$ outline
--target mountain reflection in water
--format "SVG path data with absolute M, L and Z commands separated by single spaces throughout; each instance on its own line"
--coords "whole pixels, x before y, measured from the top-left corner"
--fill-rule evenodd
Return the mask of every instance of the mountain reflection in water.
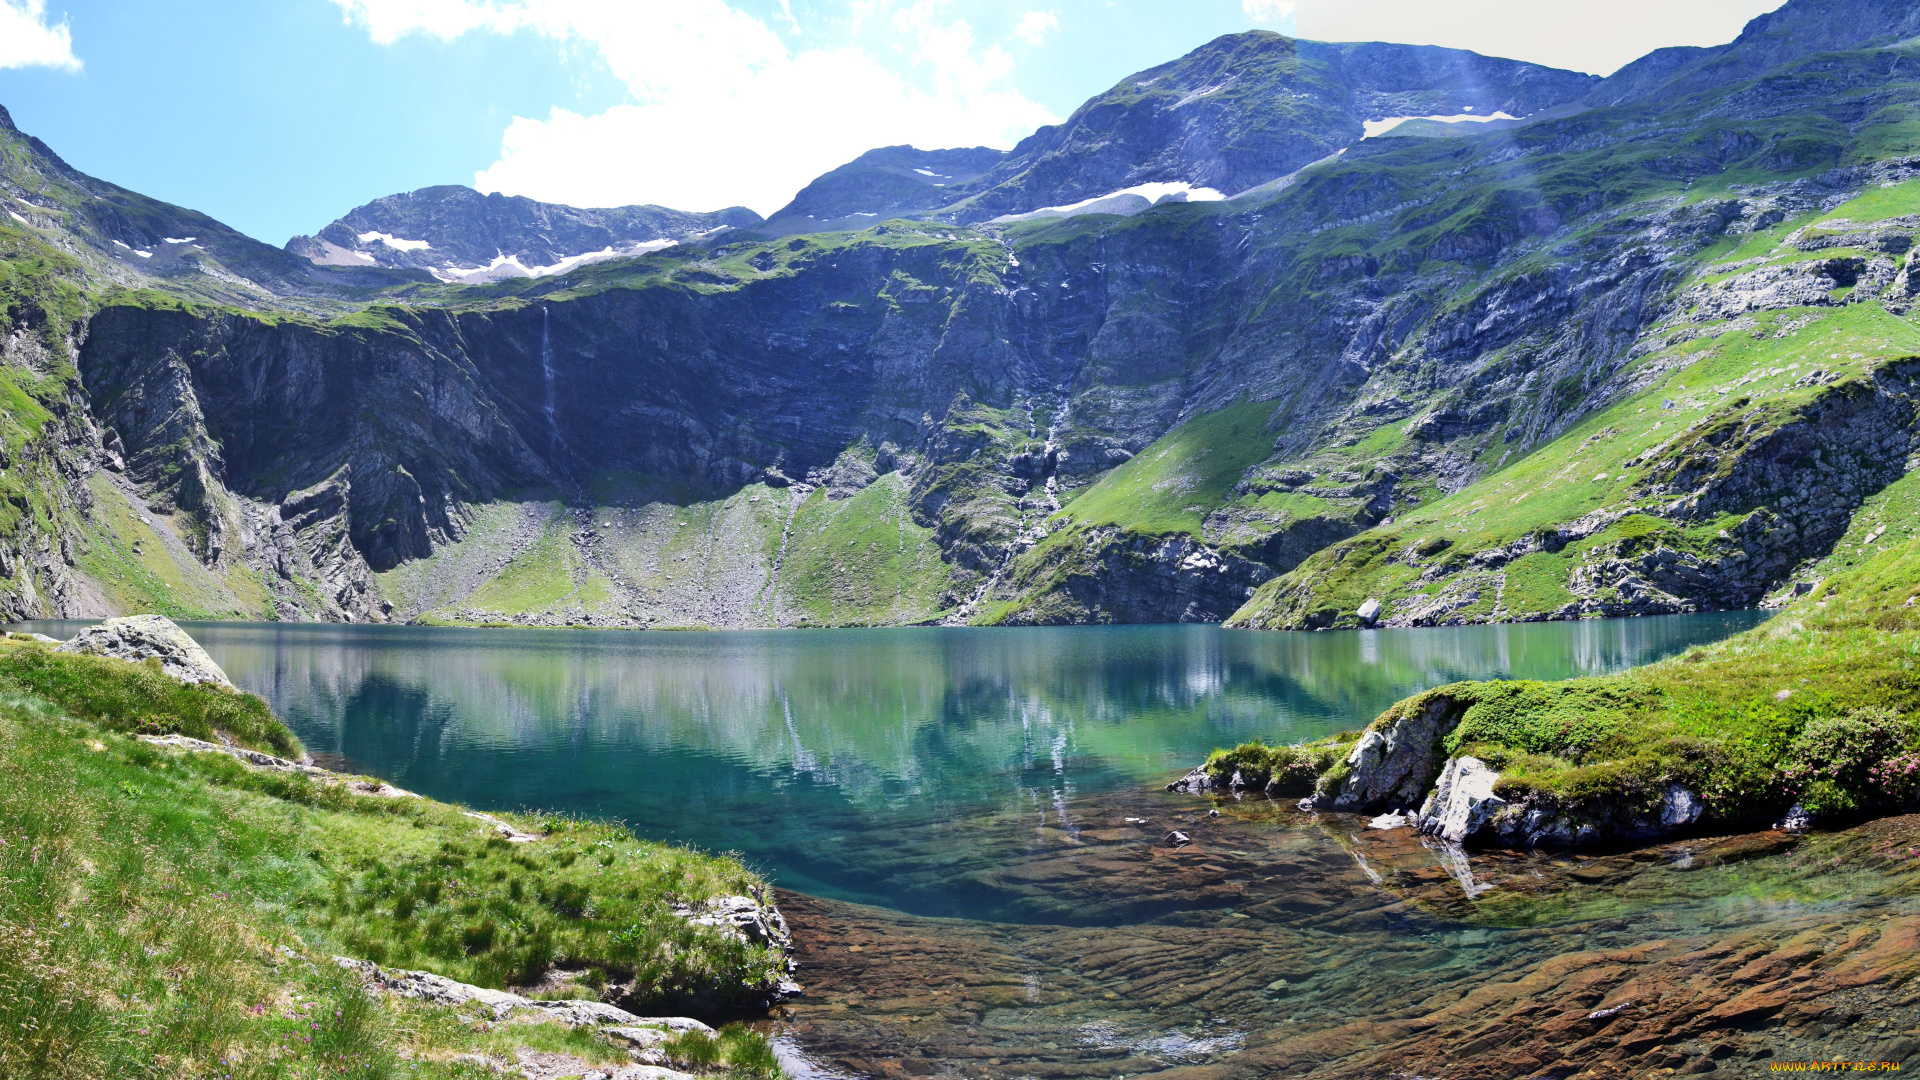
M 1709 1074 L 1759 1068 L 1760 1055 L 1906 1055 L 1920 1023 L 1920 821 L 1898 818 L 1803 841 L 1777 835 L 1686 840 L 1630 852 L 1460 854 L 1408 833 L 1256 798 L 1211 802 L 1158 789 L 1214 747 L 1253 738 L 1293 742 L 1360 726 L 1400 696 L 1460 678 L 1555 678 L 1622 669 L 1752 626 L 1760 616 L 1743 613 L 1635 620 L 1316 634 L 1241 632 L 1194 626 L 671 634 L 229 624 L 189 626 L 241 686 L 265 695 L 312 749 L 422 793 L 488 808 L 550 808 L 627 821 L 639 834 L 738 852 L 775 880 L 797 936 L 806 991 L 769 1024 L 801 1075 L 1120 1077 L 1180 1068 L 1209 1076 L 1529 1076 L 1585 1058 Z M 1161 839 L 1176 827 L 1196 841 L 1176 851 Z

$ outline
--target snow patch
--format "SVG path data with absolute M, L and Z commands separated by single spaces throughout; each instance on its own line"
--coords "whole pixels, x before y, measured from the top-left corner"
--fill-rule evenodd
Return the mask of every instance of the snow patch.
M 395 250 L 406 251 L 424 250 L 430 248 L 430 243 L 423 240 L 410 240 L 397 238 L 387 234 L 376 231 L 358 234 L 357 238 L 362 243 L 380 242 Z
M 430 268 L 430 272 L 442 281 L 469 284 L 487 283 L 517 277 L 536 278 L 563 274 L 583 265 L 619 258 L 630 257 L 674 246 L 678 241 L 667 237 L 638 243 L 618 251 L 610 246 L 602 250 L 566 257 L 551 265 L 528 267 L 516 256 L 499 254 L 487 266 Z
M 1099 205 L 1128 196 L 1135 196 L 1146 201 L 1150 206 L 1166 202 L 1195 202 L 1220 201 L 1226 197 L 1218 190 L 1208 187 L 1196 187 L 1185 181 L 1143 183 L 1074 203 L 1042 208 L 1022 214 L 1005 215 L 995 218 L 995 222 L 1015 221 L 1043 217 L 1068 217 L 1083 213 L 1095 212 L 1134 213 L 1138 209 L 1124 209 Z
M 9 212 L 12 217 L 21 224 L 31 226 L 31 223 L 17 212 L 9 210 Z
M 184 238 L 163 238 L 164 242 L 173 245 L 179 245 L 192 243 L 198 238 L 194 237 L 188 237 Z
M 132 250 L 129 245 L 122 241 L 116 239 L 112 242 L 121 249 Z
M 930 170 L 922 168 L 915 168 L 914 172 L 925 176 L 943 179 L 949 178 L 948 174 L 939 174 Z
M 1469 111 L 1452 115 L 1402 116 L 1362 121 L 1365 132 L 1362 139 L 1378 137 L 1411 120 L 1425 120 L 1444 123 L 1477 122 L 1482 123 L 1494 120 L 1517 120 L 1522 118 L 1500 111 L 1487 115 L 1473 114 L 1470 107 L 1466 107 Z
M 133 253 L 144 259 L 149 259 L 153 257 L 153 253 L 150 251 L 135 249 Z

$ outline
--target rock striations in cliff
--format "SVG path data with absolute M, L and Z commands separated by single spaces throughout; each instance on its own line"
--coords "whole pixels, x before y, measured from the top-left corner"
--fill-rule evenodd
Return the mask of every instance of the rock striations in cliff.
M 0 260 L 8 276 L 0 558 L 0 603 L 13 615 L 159 610 L 176 615 L 642 627 L 1214 621 L 1265 627 L 1400 625 L 1694 610 L 1785 597 L 1900 530 L 1914 433 L 1911 252 L 1920 229 L 1920 78 L 1905 7 L 1868 0 L 1794 0 L 1723 48 L 1658 52 L 1606 80 L 1451 50 L 1232 35 L 1125 81 L 1010 151 L 882 148 L 820 178 L 767 223 L 744 211 L 578 210 L 442 187 L 376 201 L 283 251 L 72 171 L 37 140 L 0 126 Z

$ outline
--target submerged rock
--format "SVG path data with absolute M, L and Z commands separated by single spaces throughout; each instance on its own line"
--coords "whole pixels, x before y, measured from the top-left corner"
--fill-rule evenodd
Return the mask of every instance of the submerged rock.
M 156 614 L 107 619 L 103 624 L 84 631 L 58 647 L 56 651 L 104 656 L 136 662 L 155 659 L 166 674 L 187 683 L 209 683 L 229 688 L 235 688 L 224 671 L 193 638 L 166 617 Z
M 1462 843 L 1491 824 L 1495 814 L 1508 804 L 1492 791 L 1500 776 L 1479 759 L 1467 756 L 1450 760 L 1442 770 L 1439 780 L 1418 814 L 1420 831 L 1455 844 Z

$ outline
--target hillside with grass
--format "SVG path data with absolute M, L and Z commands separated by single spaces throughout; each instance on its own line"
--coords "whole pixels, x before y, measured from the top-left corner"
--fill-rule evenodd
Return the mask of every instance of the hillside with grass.
M 1617 675 L 1556 682 L 1495 681 L 1442 686 L 1395 704 L 1366 729 L 1301 747 L 1251 744 L 1216 752 L 1203 767 L 1210 788 L 1252 788 L 1328 810 L 1418 812 L 1418 826 L 1444 835 L 1450 799 L 1435 783 L 1468 761 L 1481 780 L 1473 795 L 1454 795 L 1456 840 L 1519 845 L 1587 844 L 1690 831 L 1720 834 L 1773 826 L 1837 826 L 1920 807 L 1920 678 L 1913 658 L 1920 653 L 1920 539 L 1908 538 L 1834 573 L 1762 626 L 1730 639 Z
M 545 815 L 480 816 L 355 777 L 252 765 L 232 755 L 141 741 L 178 734 L 296 756 L 300 745 L 258 698 L 209 685 L 183 685 L 146 664 L 56 653 L 39 644 L 7 639 L 0 647 L 0 1017 L 0 1074 L 25 1077 L 486 1076 L 526 1051 L 562 1054 L 609 1073 L 632 1062 L 628 1043 L 533 1008 L 500 1025 L 491 1006 L 413 1000 L 379 992 L 334 960 L 342 956 L 548 999 L 609 999 L 643 1016 L 697 1014 L 717 1021 L 754 1008 L 787 971 L 779 951 L 677 915 L 719 895 L 765 895 L 766 884 L 734 860 L 639 840 L 618 826 Z M 741 1028 L 706 1031 L 662 1031 L 658 1060 L 692 1072 L 762 1077 L 779 1074 L 765 1041 Z
M 823 178 L 818 210 L 838 214 L 872 191 L 894 201 L 808 226 L 712 231 L 682 214 L 672 245 L 481 284 L 437 279 L 419 267 L 341 266 L 258 245 L 210 220 L 76 173 L 38 140 L 0 124 L 0 287 L 8 301 L 0 406 L 0 607 L 16 618 L 162 610 L 182 617 L 677 628 L 1203 621 L 1288 629 L 1356 625 L 1369 601 L 1388 626 L 1646 613 L 1749 605 L 1811 585 L 1866 503 L 1904 474 L 1913 245 L 1920 228 L 1920 60 L 1897 9 L 1869 0 L 1793 0 L 1724 47 L 1632 66 L 1608 81 L 1453 52 L 1231 35 L 1125 81 L 1013 155 L 981 155 L 951 190 L 882 152 Z M 1027 216 L 1034 199 L 1105 194 L 1125 182 L 1230 185 L 1219 198 Z M 1495 125 L 1422 122 L 1364 138 L 1363 118 L 1467 107 L 1522 117 Z M 1197 153 L 1187 123 L 1252 140 L 1253 158 Z M 1195 111 L 1178 103 L 1225 72 L 1239 80 Z

